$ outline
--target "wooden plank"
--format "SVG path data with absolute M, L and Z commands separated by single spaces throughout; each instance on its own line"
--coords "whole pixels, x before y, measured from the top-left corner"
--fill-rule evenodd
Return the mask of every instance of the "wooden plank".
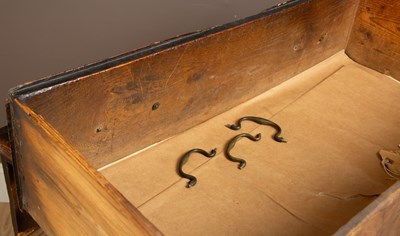
M 0 128 L 0 153 L 10 162 L 12 162 L 12 157 L 11 150 L 9 142 L 8 131 L 8 126 L 7 126 Z
M 400 182 L 398 181 L 381 195 L 381 196 L 362 211 L 338 231 L 334 234 L 337 236 L 342 235 L 354 235 L 352 236 L 361 235 L 399 235 L 400 229 Z
M 316 64 L 345 48 L 358 1 L 332 0 L 310 1 L 300 0 L 290 6 L 237 26 L 201 37 L 94 74 L 28 94 L 20 95 L 20 100 L 46 119 L 68 142 L 87 158 L 91 165 L 98 168 L 152 144 L 179 133 L 258 95 Z M 157 110 L 151 109 L 157 102 L 161 105 Z
M 39 116 L 23 105 L 17 100 L 12 100 L 11 105 L 11 111 L 13 119 L 13 128 L 16 153 L 16 159 L 22 192 L 22 208 L 29 212 L 47 234 L 53 235 L 156 235 L 161 233 L 149 222 L 106 180 L 95 170 L 72 148 Z
M 400 1 L 396 0 L 383 0 L 379 1 L 367 0 L 361 0 L 354 25 L 346 52 L 352 59 L 359 63 L 367 66 L 385 74 L 390 75 L 399 80 L 400 80 Z
M 32 218 L 25 210 L 21 209 L 19 205 L 17 192 L 16 183 L 14 176 L 14 169 L 12 163 L 8 161 L 2 153 L 1 155 L 1 159 L 7 187 L 7 191 L 9 196 L 10 203 L 9 204 L 9 211 L 8 211 L 11 216 L 11 220 L 12 226 L 15 234 L 26 232 L 33 232 L 40 231 L 40 229 L 36 222 Z
M 12 157 L 12 152 L 10 146 L 8 131 L 9 132 L 8 126 L 4 126 L 6 127 L 0 128 L 0 153 L 3 170 L 9 198 L 9 210 L 7 211 L 11 217 L 12 227 L 15 234 L 22 233 L 31 232 L 31 233 L 40 231 L 39 227 L 37 224 L 27 212 L 20 208 L 17 190 L 17 185 Z

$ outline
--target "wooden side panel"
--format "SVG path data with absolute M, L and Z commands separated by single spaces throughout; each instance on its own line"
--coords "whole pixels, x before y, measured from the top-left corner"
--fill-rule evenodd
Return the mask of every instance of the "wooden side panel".
M 354 25 L 346 52 L 352 59 L 359 63 L 386 74 L 390 75 L 399 80 L 400 80 L 400 1 L 396 0 L 383 0 L 379 1 L 369 0 L 361 0 Z
M 14 166 L 12 156 L 12 151 L 10 147 L 9 136 L 9 130 L 8 125 L 4 127 L 0 128 L 0 156 L 7 188 L 7 192 L 9 197 L 9 212 L 11 216 L 12 224 L 15 234 L 22 233 L 32 232 L 41 230 L 37 224 L 28 213 L 20 208 L 17 190 L 17 184 Z M 7 105 L 7 111 L 9 111 L 8 104 Z
M 335 235 L 337 236 L 342 235 L 351 235 L 355 236 L 362 235 L 383 235 L 381 236 L 399 235 L 400 229 L 400 181 L 399 181 L 391 187 L 381 196 L 370 205 L 362 211 L 356 216 L 346 225 L 341 228 Z
M 9 143 L 8 128 L 7 126 L 0 128 L 0 154 L 1 154 L 9 161 L 7 162 L 12 162 L 12 157 L 10 145 Z
M 357 0 L 312 0 L 303 1 L 293 6 L 255 20 L 151 55 L 83 78 L 21 97 L 26 104 L 43 117 L 89 160 L 96 169 L 154 143 L 181 132 L 217 115 L 277 85 L 345 48 L 358 2 Z M 156 102 L 160 104 L 158 110 L 151 109 Z
M 22 206 L 38 223 L 47 234 L 52 235 L 141 235 L 158 234 L 157 229 L 150 223 L 116 190 L 103 177 L 87 164 L 79 154 L 66 144 L 60 136 L 37 115 L 14 99 L 11 104 L 12 113 L 17 166 L 22 190 Z
M 6 205 L 10 208 L 8 212 L 9 212 L 11 216 L 12 226 L 14 230 L 13 230 L 15 234 L 22 233 L 30 232 L 39 231 L 40 229 L 36 222 L 32 218 L 25 210 L 21 210 L 19 205 L 16 185 L 16 181 L 14 177 L 14 170 L 12 162 L 2 153 L 0 155 L 4 173 L 10 202 Z

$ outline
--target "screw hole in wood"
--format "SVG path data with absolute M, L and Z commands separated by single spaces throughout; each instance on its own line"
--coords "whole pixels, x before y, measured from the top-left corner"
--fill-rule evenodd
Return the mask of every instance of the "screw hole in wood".
M 159 102 L 155 102 L 157 103 L 153 104 L 152 109 L 153 111 L 158 109 L 160 105 L 160 103 Z

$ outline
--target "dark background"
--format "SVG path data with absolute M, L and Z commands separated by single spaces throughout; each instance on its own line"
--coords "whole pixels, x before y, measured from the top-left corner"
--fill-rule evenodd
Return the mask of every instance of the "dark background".
M 0 126 L 6 125 L 6 118 L 4 102 L 7 97 L 9 89 L 17 85 L 98 61 L 116 55 L 185 33 L 207 28 L 258 13 L 284 0 L 112 0 L 88 0 L 84 1 L 72 0 L 57 1 L 51 0 L 21 1 L 17 0 L 0 0 L 0 98 L 2 102 L 0 108 Z

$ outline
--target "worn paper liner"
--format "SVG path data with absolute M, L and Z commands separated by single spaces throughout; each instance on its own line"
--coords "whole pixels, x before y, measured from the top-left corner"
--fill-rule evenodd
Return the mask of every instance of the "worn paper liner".
M 388 77 L 352 62 L 344 53 L 341 52 L 273 89 L 237 107 L 183 133 L 101 170 L 105 177 L 151 221 L 166 235 L 308 235 L 333 233 L 374 199 L 376 195 L 382 192 L 394 183 L 381 168 L 378 153 L 381 149 L 393 150 L 400 141 L 400 84 Z M 218 155 L 210 160 L 199 155 L 192 157 L 183 169 L 199 178 L 197 185 L 191 189 L 185 188 L 188 179 L 181 179 L 176 172 L 177 160 L 189 149 L 202 148 L 208 151 L 217 146 Z M 248 122 L 243 123 L 243 128 L 239 131 L 228 130 L 224 125 L 246 115 L 259 116 L 273 120 L 283 128 L 282 136 L 289 141 L 285 144 L 274 142 L 270 136 L 275 132 L 272 128 Z M 223 149 L 227 141 L 240 132 L 262 133 L 262 140 L 258 142 L 242 139 L 231 152 L 247 160 L 247 167 L 239 171 L 236 164 L 224 158 Z

